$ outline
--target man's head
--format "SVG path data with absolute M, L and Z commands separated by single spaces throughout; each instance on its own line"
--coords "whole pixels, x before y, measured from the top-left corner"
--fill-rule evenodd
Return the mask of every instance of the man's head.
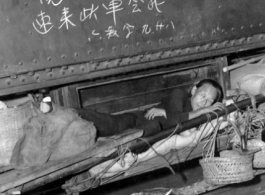
M 198 84 L 192 88 L 191 95 L 192 95 L 191 100 L 192 109 L 195 110 L 206 107 L 210 106 L 217 102 L 222 102 L 223 98 L 223 91 L 221 86 L 220 85 L 220 84 L 213 80 L 209 79 L 205 79 L 201 81 Z

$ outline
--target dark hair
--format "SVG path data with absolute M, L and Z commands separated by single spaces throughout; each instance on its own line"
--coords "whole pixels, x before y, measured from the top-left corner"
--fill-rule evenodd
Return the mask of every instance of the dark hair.
M 197 84 L 196 85 L 197 88 L 199 88 L 205 84 L 207 84 L 212 85 L 215 89 L 216 87 L 217 92 L 217 96 L 215 100 L 214 99 L 214 103 L 218 102 L 222 102 L 223 98 L 224 94 L 223 96 L 223 91 L 221 85 L 217 82 L 215 80 L 209 79 L 204 79 L 202 80 Z

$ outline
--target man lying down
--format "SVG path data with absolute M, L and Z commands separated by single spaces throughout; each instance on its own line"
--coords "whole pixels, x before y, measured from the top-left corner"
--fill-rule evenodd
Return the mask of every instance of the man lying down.
M 155 133 L 174 126 L 185 121 L 192 119 L 206 113 L 223 109 L 224 105 L 222 104 L 223 94 L 221 86 L 216 82 L 206 78 L 193 87 L 190 93 L 180 89 L 176 89 L 157 106 L 147 111 L 141 111 L 116 115 L 100 113 L 87 109 L 71 109 L 58 106 L 54 104 L 54 109 L 49 113 L 49 105 L 45 103 L 41 103 L 40 110 L 36 108 L 36 114 L 26 124 L 23 128 L 24 132 L 24 136 L 19 139 L 12 153 L 11 163 L 15 168 L 23 169 L 34 166 L 42 165 L 49 160 L 60 160 L 80 153 L 92 148 L 95 143 L 96 137 L 105 137 L 115 135 L 132 128 L 142 129 L 145 137 Z M 135 162 L 140 162 L 151 158 L 156 155 L 153 148 L 160 154 L 165 154 L 172 149 L 180 149 L 200 140 L 210 134 L 213 129 L 210 124 L 207 128 L 193 129 L 186 131 L 179 135 L 175 135 L 171 137 L 156 143 L 152 148 L 145 152 L 140 153 L 138 150 L 138 156 L 133 156 L 131 153 L 127 154 L 124 160 L 126 166 L 122 167 L 117 163 L 108 171 L 112 172 L 116 172 L 121 169 L 125 169 Z M 110 161 L 90 169 L 92 174 L 98 173 L 102 167 L 110 163 Z M 114 169 L 116 165 L 119 169 Z M 48 110 L 49 114 L 45 114 Z M 222 126 L 226 126 L 224 122 Z
M 144 136 L 147 136 L 176 125 L 199 116 L 203 114 L 223 109 L 224 105 L 221 103 L 223 99 L 223 92 L 221 86 L 216 81 L 209 79 L 204 79 L 192 88 L 191 93 L 178 89 L 174 90 L 169 96 L 162 100 L 159 105 L 147 111 L 139 111 L 130 113 L 126 113 L 118 115 L 111 115 L 97 112 L 87 109 L 76 109 L 78 115 L 85 119 L 94 123 L 99 137 L 103 137 L 110 136 L 121 133 L 126 130 L 132 128 L 144 129 Z M 155 143 L 150 149 L 137 155 L 132 153 L 127 153 L 123 159 L 115 163 L 111 160 L 94 167 L 89 171 L 92 176 L 97 175 L 103 172 L 103 169 L 105 174 L 101 177 L 107 177 L 129 168 L 133 164 L 141 162 L 149 159 L 155 157 L 158 153 L 162 155 L 166 154 L 172 149 L 179 149 L 184 148 L 192 144 L 197 142 L 211 134 L 217 121 L 202 125 L 198 130 L 195 128 L 185 131 L 179 135 L 175 135 Z M 224 128 L 227 124 L 227 122 L 223 122 L 219 128 Z M 107 171 L 105 170 L 110 164 L 114 164 Z M 41 110 L 46 110 L 42 106 Z
M 206 113 L 212 112 L 215 110 L 221 110 L 225 106 L 221 103 L 223 98 L 223 92 L 221 86 L 215 81 L 210 79 L 206 79 L 201 81 L 192 88 L 190 95 L 186 92 L 178 89 L 174 90 L 169 96 L 162 100 L 160 104 L 146 112 L 138 112 L 130 113 L 128 117 L 136 115 L 136 123 L 134 123 L 132 119 L 125 128 L 132 128 L 132 124 L 138 128 L 144 130 L 144 134 L 145 136 L 158 131 L 171 127 L 180 123 L 194 118 Z M 209 123 L 201 125 L 198 129 L 194 128 L 186 131 L 178 135 L 174 135 L 159 141 L 146 151 L 139 154 L 127 153 L 122 160 L 118 160 L 115 164 L 114 160 L 110 160 L 94 167 L 89 171 L 92 176 L 104 173 L 101 177 L 109 177 L 127 169 L 134 164 L 153 158 L 158 154 L 163 155 L 167 154 L 171 149 L 181 149 L 197 143 L 212 133 L 218 122 L 222 121 L 222 117 L 218 119 L 214 120 Z M 80 114 L 87 117 L 86 120 L 91 120 L 88 116 L 94 115 L 96 112 L 83 110 L 77 110 Z M 226 120 L 220 124 L 219 129 L 223 129 L 229 124 Z M 229 121 L 235 121 L 234 113 L 229 115 Z M 101 135 L 105 133 L 105 129 L 101 127 Z M 124 123 L 119 126 L 124 126 L 125 122 L 121 120 L 116 120 Z M 110 119 L 112 116 L 106 115 Z M 96 113 L 97 116 L 102 114 Z M 230 102 L 226 102 L 227 106 Z M 97 123 L 94 124 L 98 128 Z
M 88 109 L 75 109 L 75 112 L 84 119 L 93 123 L 97 130 L 97 137 L 106 137 L 121 133 L 126 130 L 132 128 L 143 129 L 144 133 L 144 137 L 176 125 L 199 116 L 203 114 L 223 109 L 224 105 L 221 103 L 223 99 L 223 93 L 222 88 L 216 81 L 209 79 L 204 79 L 193 87 L 190 93 L 179 89 L 174 90 L 169 96 L 163 99 L 159 105 L 147 111 L 140 111 L 115 115 L 96 112 Z M 137 155 L 128 152 L 123 160 L 123 167 L 120 162 L 112 163 L 112 161 L 108 161 L 92 168 L 90 171 L 91 175 L 94 175 L 102 172 L 110 163 L 114 164 L 104 176 L 107 177 L 120 171 L 128 169 L 132 164 L 144 161 L 154 157 L 158 153 L 162 155 L 167 154 L 172 149 L 181 149 L 186 147 L 193 143 L 198 142 L 212 133 L 214 124 L 213 123 L 217 124 L 217 119 L 208 124 L 202 125 L 198 130 L 195 128 L 185 131 L 179 135 L 175 135 L 155 143 L 150 149 Z M 41 109 L 44 113 L 48 109 L 45 104 L 41 104 Z M 220 128 L 224 128 L 227 124 L 227 122 L 222 123 Z

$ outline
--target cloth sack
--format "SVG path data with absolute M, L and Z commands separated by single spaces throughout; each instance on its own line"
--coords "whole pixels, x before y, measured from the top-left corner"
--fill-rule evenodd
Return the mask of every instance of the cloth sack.
M 29 167 L 41 165 L 45 163 L 49 160 L 57 160 L 69 157 L 80 153 L 93 147 L 95 143 L 96 130 L 93 124 L 80 118 L 73 109 L 63 107 L 53 104 L 53 111 L 45 114 L 40 112 L 37 116 L 30 118 L 28 123 L 24 124 L 24 135 L 17 143 L 13 151 L 11 163 L 15 168 L 24 169 Z

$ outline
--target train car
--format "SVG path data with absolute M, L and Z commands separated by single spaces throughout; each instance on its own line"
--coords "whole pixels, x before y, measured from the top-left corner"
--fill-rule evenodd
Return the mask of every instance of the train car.
M 148 109 L 157 104 L 175 89 L 183 89 L 188 90 L 198 81 L 209 78 L 218 81 L 221 85 L 225 93 L 225 99 L 229 99 L 228 91 L 237 88 L 235 84 L 239 74 L 228 71 L 241 66 L 257 62 L 262 63 L 264 58 L 265 32 L 264 14 L 265 2 L 261 0 L 250 1 L 246 0 L 237 1 L 233 0 L 204 0 L 200 1 L 194 0 L 183 1 L 177 0 L 39 0 L 32 1 L 26 0 L 12 1 L 8 0 L 1 0 L 0 5 L 0 81 L 0 92 L 3 102 L 11 103 L 29 99 L 27 94 L 32 94 L 36 97 L 50 96 L 55 104 L 68 108 L 79 108 L 90 109 L 98 112 L 115 115 L 140 110 Z M 157 161 L 155 166 L 149 161 L 141 164 L 112 177 L 101 179 L 90 178 L 90 186 L 75 188 L 80 182 L 75 183 L 68 177 L 85 176 L 90 168 L 106 161 L 117 157 L 121 152 L 123 146 L 135 149 L 141 146 L 147 141 L 152 144 L 174 133 L 178 133 L 206 122 L 210 119 L 205 115 L 196 120 L 182 123 L 180 132 L 174 132 L 175 126 L 167 129 L 156 136 L 152 136 L 143 141 L 134 141 L 142 136 L 143 132 L 139 129 L 99 141 L 93 149 L 69 159 L 65 160 L 48 162 L 37 167 L 19 170 L 7 164 L 1 167 L 0 194 L 24 193 L 60 179 L 69 181 L 63 186 L 68 194 L 77 194 L 82 191 L 101 185 L 159 169 L 165 166 L 164 161 L 157 157 L 150 161 Z M 177 159 L 171 153 L 165 157 L 169 164 L 174 164 L 196 158 L 201 157 L 202 152 L 207 150 L 202 148 L 207 140 L 203 140 L 191 153 L 186 151 Z M 219 135 L 218 150 L 224 150 L 228 143 L 228 135 Z M 265 77 L 265 69 L 257 69 L 253 66 L 252 70 L 256 69 L 259 84 L 250 87 L 261 86 Z M 233 111 L 237 108 L 230 107 L 224 111 L 219 111 L 220 116 L 227 114 L 227 110 Z M 257 96 L 257 103 L 263 102 L 263 96 Z M 251 101 L 246 99 L 243 106 L 251 105 Z M 241 77 L 251 73 L 243 71 Z M 3 127 L 8 123 L 2 120 Z M 253 95 L 260 94 L 260 90 Z M 212 114 L 211 119 L 217 116 Z

